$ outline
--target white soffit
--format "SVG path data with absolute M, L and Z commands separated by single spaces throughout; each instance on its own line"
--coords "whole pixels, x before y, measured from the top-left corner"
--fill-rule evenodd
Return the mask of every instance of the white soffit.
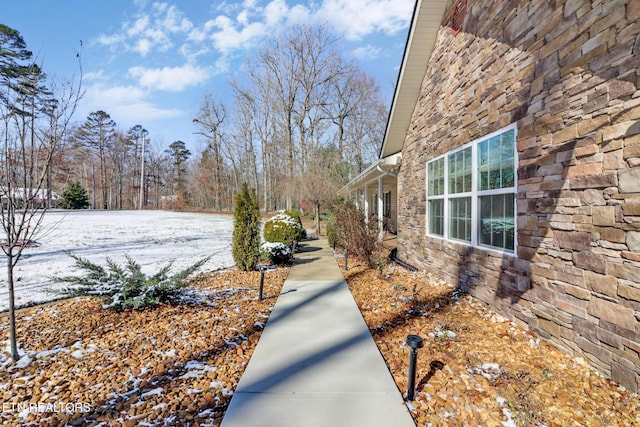
M 408 36 L 402 63 L 380 154 L 380 159 L 401 151 L 420 92 L 421 87 L 432 52 L 448 0 L 417 0 Z

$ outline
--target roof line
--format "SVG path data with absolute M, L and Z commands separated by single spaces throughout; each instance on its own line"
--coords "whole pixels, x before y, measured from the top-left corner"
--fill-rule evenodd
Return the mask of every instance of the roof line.
M 412 115 L 416 105 L 427 68 L 428 63 L 431 57 L 446 8 L 448 0 L 416 0 L 410 27 L 407 36 L 407 40 L 386 127 L 382 145 L 378 157 L 383 157 L 400 152 L 410 124 Z
M 387 122 L 385 126 L 385 132 L 383 138 L 383 142 L 380 148 L 378 157 L 381 158 L 385 146 L 392 115 L 394 111 L 394 107 L 398 94 L 398 90 L 406 59 L 413 30 L 416 19 L 419 4 L 422 0 L 415 0 L 410 26 L 407 35 L 400 68 L 398 73 L 394 90 L 394 93 L 389 111 Z

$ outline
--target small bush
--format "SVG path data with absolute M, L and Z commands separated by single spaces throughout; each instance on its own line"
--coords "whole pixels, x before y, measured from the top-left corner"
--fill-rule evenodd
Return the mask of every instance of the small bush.
M 327 222 L 326 227 L 326 231 L 328 242 L 331 247 L 336 247 L 339 243 L 337 235 L 337 221 L 335 215 L 331 214 Z
M 68 254 L 76 261 L 75 266 L 86 272 L 85 276 L 68 276 L 55 278 L 55 282 L 64 282 L 77 286 L 65 289 L 61 292 L 68 296 L 95 296 L 103 298 L 105 302 L 104 308 L 120 311 L 127 309 L 141 310 L 164 303 L 172 303 L 179 294 L 181 290 L 190 284 L 186 279 L 208 261 L 210 256 L 201 260 L 174 275 L 169 275 L 172 262 L 166 265 L 155 274 L 149 277 L 142 272 L 140 265 L 127 255 L 127 264 L 123 267 L 116 264 L 110 259 L 106 258 L 107 268 L 102 267 L 76 255 Z
M 285 264 L 290 262 L 293 254 L 290 247 L 281 242 L 263 242 L 260 247 L 260 258 L 265 261 L 268 261 L 274 264 Z
M 304 235 L 304 230 L 302 227 L 299 217 L 296 219 L 284 211 L 280 211 L 274 216 L 265 222 L 263 230 L 264 240 L 268 242 L 280 242 L 291 248 L 293 247 L 294 242 L 300 241 Z
M 377 245 L 377 227 L 371 222 L 367 225 L 364 214 L 350 201 L 346 201 L 336 207 L 335 212 L 337 226 L 336 231 L 337 238 L 341 245 L 348 249 L 349 253 L 357 256 L 365 260 L 370 267 L 375 267 L 375 261 L 373 255 Z
M 58 202 L 58 206 L 63 209 L 85 209 L 89 207 L 89 198 L 86 191 L 78 181 L 74 181 L 67 184 Z

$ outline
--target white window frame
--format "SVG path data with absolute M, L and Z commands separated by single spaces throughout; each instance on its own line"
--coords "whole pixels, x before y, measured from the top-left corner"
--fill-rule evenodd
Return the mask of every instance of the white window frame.
M 517 143 L 517 127 L 515 123 L 484 136 L 427 161 L 425 165 L 426 187 L 426 204 L 425 231 L 427 236 L 432 238 L 446 240 L 469 246 L 510 255 L 517 254 L 517 243 L 518 239 L 517 232 L 517 190 L 518 186 L 517 177 L 518 158 Z M 478 167 L 478 145 L 484 141 L 512 130 L 514 134 L 514 150 L 513 154 L 514 164 L 514 183 L 513 187 L 478 191 L 479 172 Z M 514 194 L 514 249 L 510 250 L 494 246 L 479 244 L 480 206 L 480 197 L 485 196 L 499 195 Z M 471 147 L 472 165 L 472 179 L 470 192 L 449 194 L 449 164 L 448 159 L 449 155 L 468 148 Z M 449 203 L 451 199 L 471 197 L 471 241 L 450 238 L 450 228 Z M 444 157 L 444 195 L 429 196 L 429 164 Z M 429 229 L 430 213 L 429 200 L 444 200 L 444 216 L 443 235 L 431 233 Z
M 427 197 L 426 202 L 427 204 L 426 209 L 427 213 L 426 222 L 426 229 L 428 235 L 438 238 L 444 238 L 447 234 L 447 229 L 448 221 L 445 219 L 448 212 L 448 203 L 447 194 L 448 184 L 447 180 L 448 166 L 448 162 L 444 159 L 443 175 L 444 187 L 444 191 L 442 195 L 429 196 L 429 179 L 428 164 L 444 158 L 447 154 L 431 159 L 427 164 L 426 173 L 427 177 L 426 184 L 426 193 Z M 429 223 L 430 219 L 429 210 L 429 200 L 443 200 L 443 234 L 434 234 L 429 232 Z

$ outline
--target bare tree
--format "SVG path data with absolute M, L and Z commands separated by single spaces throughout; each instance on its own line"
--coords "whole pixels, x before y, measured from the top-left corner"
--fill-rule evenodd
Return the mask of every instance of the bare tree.
M 320 237 L 320 215 L 322 206 L 326 206 L 332 202 L 335 198 L 337 191 L 342 184 L 341 163 L 341 159 L 335 146 L 329 146 L 325 147 L 316 147 L 309 159 L 307 169 L 301 179 L 301 199 L 313 205 L 316 230 L 316 235 Z
M 19 360 L 15 323 L 15 305 L 14 270 L 24 251 L 37 235 L 48 207 L 46 200 L 50 195 L 48 180 L 56 150 L 66 136 L 71 118 L 81 96 L 81 72 L 78 83 L 53 81 L 47 89 L 46 76 L 39 66 L 31 62 L 32 56 L 18 32 L 0 24 L 0 81 L 2 92 L 0 103 L 0 116 L 4 125 L 1 134 L 3 143 L 0 167 L 2 206 L 0 218 L 5 236 L 1 246 L 6 257 L 9 298 L 10 336 L 10 350 L 13 361 Z
M 146 163 L 148 166 L 145 170 L 145 174 L 142 185 L 143 187 L 143 205 L 147 205 L 148 199 L 152 198 L 154 208 L 160 208 L 162 204 L 161 200 L 163 196 L 175 196 L 168 183 L 170 181 L 171 163 L 170 159 L 162 148 L 162 144 L 157 141 L 149 140 L 147 146 L 147 150 L 145 154 L 146 158 Z M 176 202 L 174 202 L 174 207 L 176 207 Z
M 223 142 L 226 136 L 225 131 L 227 113 L 225 105 L 220 103 L 216 102 L 212 94 L 206 94 L 203 99 L 202 104 L 198 113 L 197 117 L 193 119 L 193 123 L 199 128 L 196 133 L 206 137 L 210 151 L 210 155 L 209 159 L 213 164 L 214 210 L 221 210 L 227 206 L 223 206 L 223 202 L 226 198 L 225 193 L 228 187 L 224 181 L 224 165 L 222 151 Z
M 272 85 L 269 79 L 263 79 L 258 69 L 248 64 L 249 79 L 252 87 L 244 88 L 236 81 L 231 82 L 234 93 L 235 103 L 239 112 L 239 124 L 246 138 L 251 138 L 252 159 L 255 178 L 255 188 L 262 191 L 262 204 L 265 211 L 272 210 L 274 205 L 273 194 L 275 170 L 275 163 L 271 158 L 273 154 L 272 150 L 277 133 L 274 101 L 272 95 Z M 259 150 L 261 176 L 260 185 L 258 185 L 258 178 L 259 174 L 256 150 Z
M 381 142 L 384 129 L 375 120 L 385 123 L 386 117 L 380 117 L 377 113 L 386 110 L 378 88 L 374 81 L 352 63 L 345 61 L 339 53 L 339 42 L 325 26 L 296 26 L 281 35 L 269 39 L 255 57 L 246 65 L 247 73 L 242 85 L 237 81 L 232 82 L 237 110 L 242 126 L 236 144 L 249 140 L 257 142 L 251 145 L 260 150 L 263 198 L 263 207 L 267 209 L 283 205 L 288 208 L 305 198 L 300 190 L 305 187 L 301 181 L 305 177 L 319 149 L 335 144 L 344 180 L 352 173 L 350 168 L 363 169 L 366 162 L 374 159 Z M 341 160 L 347 160 L 348 168 Z M 368 146 L 375 147 L 366 152 Z M 242 147 L 251 148 L 247 143 Z

